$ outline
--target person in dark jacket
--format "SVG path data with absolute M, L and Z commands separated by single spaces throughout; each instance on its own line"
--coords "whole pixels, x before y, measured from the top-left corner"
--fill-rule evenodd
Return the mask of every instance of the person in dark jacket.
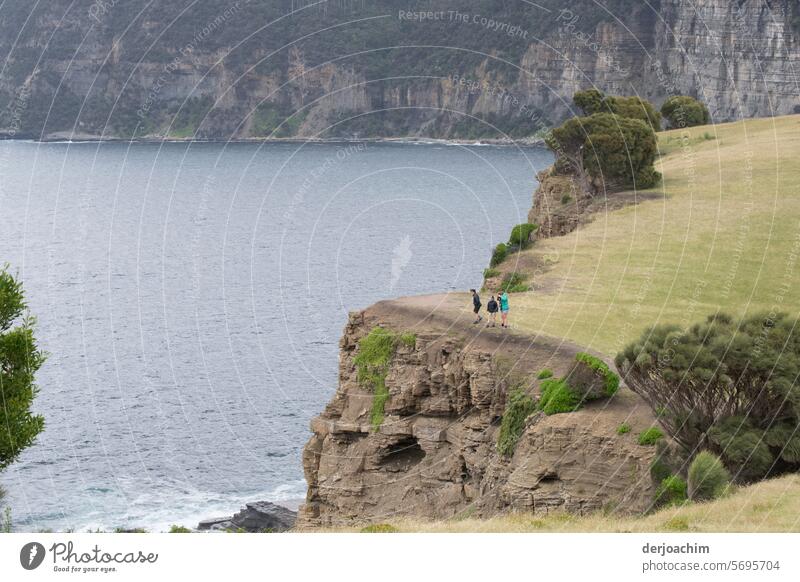
M 472 296 L 473 302 L 473 308 L 475 315 L 476 313 L 477 319 L 472 323 L 476 324 L 478 323 L 483 319 L 479 312 L 482 305 L 480 299 L 479 295 L 475 289 L 471 289 Z
M 487 304 L 487 310 L 489 314 L 489 323 L 486 325 L 489 327 L 496 327 L 496 316 L 499 309 L 498 304 L 493 294 Z

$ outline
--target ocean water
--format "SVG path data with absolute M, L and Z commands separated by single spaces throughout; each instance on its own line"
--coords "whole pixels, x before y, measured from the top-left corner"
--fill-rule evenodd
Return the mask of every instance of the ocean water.
M 477 287 L 493 246 L 506 239 L 512 225 L 526 221 L 537 172 L 552 162 L 549 152 L 539 148 L 421 144 L 165 144 L 0 142 L 0 258 L 22 277 L 32 313 L 39 317 L 38 341 L 51 355 L 37 378 L 41 391 L 34 409 L 45 416 L 47 429 L 19 461 L 0 475 L 17 531 L 142 527 L 158 532 L 173 524 L 192 526 L 201 518 L 232 514 L 246 501 L 266 499 L 295 506 L 305 493 L 300 451 L 310 435 L 309 422 L 324 406 L 336 389 L 338 340 L 349 312 L 388 297 Z

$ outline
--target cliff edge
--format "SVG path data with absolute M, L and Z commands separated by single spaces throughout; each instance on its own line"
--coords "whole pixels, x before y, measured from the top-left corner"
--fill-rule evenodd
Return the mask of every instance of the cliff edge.
M 408 298 L 381 302 L 361 312 L 352 313 L 342 338 L 338 390 L 324 412 L 312 421 L 313 436 L 304 449 L 303 460 L 308 487 L 307 499 L 298 516 L 297 528 L 345 526 L 403 516 L 437 519 L 467 516 L 485 517 L 517 509 L 541 513 L 557 510 L 585 513 L 602 509 L 637 513 L 649 508 L 655 491 L 648 471 L 655 449 L 637 444 L 635 435 L 656 422 L 644 401 L 623 386 L 611 399 L 592 402 L 575 412 L 545 416 L 541 411 L 529 415 L 511 456 L 498 453 L 498 436 L 510 389 L 519 387 L 535 398 L 541 389 L 537 373 L 546 368 L 558 376 L 567 374 L 581 348 L 562 340 L 473 325 L 467 295 L 450 294 Z M 371 414 L 376 394 L 359 379 L 356 357 L 361 348 L 359 342 L 377 327 L 404 335 L 387 364 L 384 384 L 388 392 L 379 426 Z M 616 429 L 624 422 L 633 430 L 620 436 Z

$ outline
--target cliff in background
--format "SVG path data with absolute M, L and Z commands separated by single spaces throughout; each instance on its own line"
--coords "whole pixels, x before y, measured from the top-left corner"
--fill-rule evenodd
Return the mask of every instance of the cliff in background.
M 312 421 L 313 435 L 302 455 L 309 493 L 298 517 L 298 527 L 331 527 L 379 521 L 404 516 L 435 519 L 465 516 L 485 517 L 515 509 L 542 514 L 559 509 L 581 514 L 603 509 L 624 512 L 644 512 L 652 503 L 654 490 L 649 471 L 655 448 L 636 444 L 636 435 L 656 422 L 645 403 L 625 387 L 610 399 L 593 402 L 576 412 L 546 416 L 539 411 L 530 416 L 511 456 L 500 455 L 496 445 L 510 387 L 520 381 L 532 395 L 538 392 L 537 372 L 548 367 L 556 376 L 565 375 L 574 364 L 578 347 L 552 338 L 529 336 L 471 324 L 471 315 L 458 310 L 459 296 L 426 296 L 378 303 L 365 311 L 352 314 L 341 341 L 339 387 L 323 413 Z M 369 417 L 375 393 L 358 380 L 355 358 L 360 340 L 376 326 L 400 332 L 416 331 L 414 343 L 400 343 L 389 365 L 385 383 L 389 393 L 382 422 L 376 431 Z M 630 434 L 616 434 L 622 422 L 632 427 Z
M 252 137 L 357 137 L 422 136 L 450 138 L 524 137 L 567 116 L 574 91 L 594 85 L 610 94 L 639 94 L 658 103 L 671 94 L 690 94 L 708 103 L 714 121 L 789 113 L 797 110 L 800 4 L 795 0 L 709 0 L 700 4 L 686 0 L 663 0 L 647 3 L 630 0 L 609 0 L 603 7 L 591 0 L 525 2 L 416 0 L 399 7 L 390 1 L 340 0 L 325 2 L 235 0 L 222 4 L 208 0 L 147 3 L 143 0 L 55 0 L 35 4 L 12 0 L 0 6 L 0 133 L 14 137 L 89 135 L 109 137 L 162 136 L 226 139 Z M 433 11 L 439 16 L 420 21 L 415 11 Z

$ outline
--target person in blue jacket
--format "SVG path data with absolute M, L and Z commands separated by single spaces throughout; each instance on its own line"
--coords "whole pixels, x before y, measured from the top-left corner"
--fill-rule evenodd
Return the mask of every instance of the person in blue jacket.
M 499 298 L 501 317 L 501 327 L 509 328 L 509 326 L 507 321 L 509 309 L 509 300 L 508 295 L 504 290 L 502 294 Z

